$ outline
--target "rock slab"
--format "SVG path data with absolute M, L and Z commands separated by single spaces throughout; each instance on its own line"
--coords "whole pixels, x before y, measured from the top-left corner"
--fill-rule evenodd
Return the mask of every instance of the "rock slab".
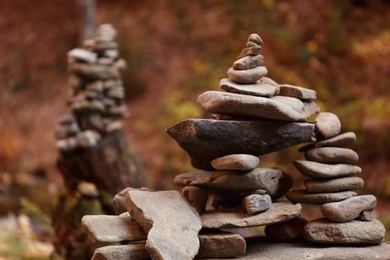
M 199 250 L 199 243 L 198 234 L 202 226 L 199 214 L 191 207 L 180 193 L 176 191 L 169 191 L 151 192 L 145 191 L 133 190 L 128 192 L 126 199 L 126 207 L 131 215 L 148 235 L 146 243 L 146 249 L 154 259 L 193 259 Z
M 92 260 L 123 260 L 136 259 L 143 260 L 150 259 L 150 255 L 149 254 L 145 249 L 145 243 L 141 243 L 139 244 L 130 244 L 124 245 L 108 246 L 97 248 L 94 252 L 93 257 L 92 255 Z
M 313 221 L 312 221 L 305 225 L 303 234 L 306 239 L 312 242 L 330 244 L 380 244 L 384 239 L 386 231 L 384 225 L 379 221 L 374 219 L 371 221 L 360 221 L 356 220 L 344 223 L 337 223 L 324 219 L 318 219 Z

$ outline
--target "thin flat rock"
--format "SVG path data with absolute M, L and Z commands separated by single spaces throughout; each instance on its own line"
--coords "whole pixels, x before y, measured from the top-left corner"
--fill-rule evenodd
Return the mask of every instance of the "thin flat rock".
M 299 160 L 292 161 L 296 168 L 304 175 L 314 178 L 333 178 L 349 176 L 355 175 L 361 173 L 361 168 L 357 166 L 348 164 L 327 164 L 309 161 Z
M 268 77 L 263 77 L 258 81 L 261 83 L 267 84 L 277 87 L 279 90 L 280 86 L 280 85 L 272 79 Z
M 233 63 L 233 69 L 238 70 L 243 70 L 250 69 L 261 66 L 264 64 L 264 57 L 261 55 L 252 55 L 248 56 L 245 56 L 237 60 Z
M 233 155 L 229 155 L 214 159 L 211 163 L 212 167 L 217 170 L 230 170 L 249 171 L 254 169 L 259 165 L 260 159 L 256 156 L 255 156 L 248 154 L 231 154 Z
M 379 244 L 384 241 L 386 231 L 384 225 L 379 221 L 374 219 L 371 221 L 360 221 L 356 220 L 344 223 L 337 223 L 329 221 L 325 219 L 317 219 L 306 224 L 304 231 L 304 237 L 311 242 L 329 244 Z
M 261 77 L 266 76 L 268 72 L 266 68 L 267 67 L 261 66 L 251 69 L 243 70 L 236 70 L 232 68 L 232 67 L 228 69 L 227 74 L 229 79 L 235 82 L 240 83 L 248 84 L 249 83 L 253 83 L 260 79 Z
M 224 228 L 231 228 L 246 227 L 259 226 L 282 222 L 298 217 L 301 213 L 302 208 L 300 204 L 293 204 L 290 202 L 274 202 L 269 210 L 266 211 L 259 214 L 253 215 L 248 214 L 242 207 L 236 208 L 212 210 L 202 213 L 201 216 L 203 228 L 213 228 L 217 229 Z
M 304 152 L 312 148 L 325 147 L 348 147 L 352 145 L 356 140 L 356 134 L 352 132 L 345 132 L 347 133 L 340 134 L 331 138 L 313 143 L 302 147 L 297 151 Z
M 124 245 L 106 246 L 98 248 L 93 253 L 92 260 L 123 260 L 136 259 L 143 260 L 150 259 L 150 255 L 145 249 L 145 243 L 138 244 L 128 244 Z
M 275 198 L 282 196 L 292 187 L 293 182 L 292 177 L 281 170 L 277 168 L 257 168 L 244 174 L 237 171 L 213 171 L 193 172 L 177 175 L 174 179 L 174 183 L 180 186 L 186 186 L 188 185 L 201 187 L 206 189 L 211 193 L 237 193 L 248 190 L 263 189 L 272 197 Z
M 256 55 L 260 54 L 262 47 L 259 45 L 253 45 L 255 46 L 248 47 L 243 49 L 240 54 L 236 59 L 239 59 L 246 56 L 251 55 Z
M 166 131 L 190 156 L 207 165 L 214 159 L 231 154 L 250 154 L 257 156 L 280 150 L 298 144 L 315 141 L 314 123 L 300 123 L 296 122 L 292 123 L 265 120 L 251 121 L 237 121 L 223 120 L 201 119 L 186 119 L 166 129 Z
M 297 98 L 302 99 L 306 99 L 315 100 L 316 98 L 316 91 L 309 89 L 297 86 L 286 84 L 280 84 L 280 91 L 279 95 L 284 96 L 288 96 Z
M 82 218 L 81 223 L 82 228 L 84 229 L 91 243 L 95 244 L 98 243 L 109 243 L 125 241 L 129 241 L 146 240 L 146 234 L 142 229 L 135 221 L 125 218 L 117 216 L 101 215 L 87 215 Z
M 239 84 L 235 82 L 234 82 L 227 78 L 223 78 L 220 82 L 220 88 L 228 92 L 241 94 L 248 95 L 267 97 L 269 97 L 274 96 L 279 93 L 279 89 L 271 85 L 263 83 L 261 83 L 258 81 L 252 84 Z
M 318 105 L 316 110 L 312 112 L 312 108 L 306 110 L 306 104 L 315 104 L 313 101 L 304 103 L 298 99 L 290 97 L 277 96 L 269 98 L 225 92 L 215 91 L 207 91 L 200 95 L 197 100 L 198 102 L 206 112 L 212 113 L 237 115 L 250 117 L 265 118 L 286 121 L 305 121 L 306 119 L 319 111 Z
M 198 254 L 196 257 L 197 259 L 214 258 L 227 258 L 240 256 L 245 254 L 246 248 L 246 243 L 245 239 L 241 236 L 233 233 L 221 231 L 211 230 L 205 231 L 203 229 L 199 235 L 200 245 L 200 249 Z
M 358 162 L 359 158 L 358 154 L 354 151 L 350 149 L 346 148 L 332 147 L 322 147 L 318 148 L 314 148 L 309 150 L 305 152 L 305 158 L 308 160 L 317 162 L 322 163 L 335 164 L 339 163 L 354 164 Z
M 335 202 L 343 200 L 357 195 L 357 193 L 352 191 L 333 192 L 331 193 L 307 193 L 306 190 L 293 190 L 286 193 L 286 197 L 290 200 L 296 203 L 311 204 L 322 204 L 331 202 Z
M 332 179 L 311 179 L 305 180 L 304 184 L 307 192 L 313 193 L 334 192 L 348 190 L 358 190 L 364 187 L 364 181 L 362 178 L 355 176 L 351 176 L 353 177 L 344 177 Z
M 326 139 L 333 137 L 339 134 L 341 130 L 341 123 L 339 119 L 335 114 L 328 112 L 323 112 L 319 113 L 315 120 L 316 122 L 316 128 L 321 135 Z
M 146 243 L 146 249 L 154 259 L 193 259 L 199 250 L 199 243 L 198 234 L 202 226 L 199 214 L 193 209 L 179 192 L 175 191 L 166 191 L 152 192 L 135 190 L 131 190 L 126 197 L 126 207 L 131 215 L 148 235 Z
M 253 242 L 254 243 L 247 243 L 247 250 L 245 255 L 237 258 L 237 259 L 256 260 L 260 259 L 263 260 L 275 260 L 279 259 L 298 260 L 321 260 L 325 259 L 340 260 L 347 260 L 351 259 L 356 260 L 365 260 L 369 259 L 384 260 L 388 260 L 390 255 L 390 243 L 383 243 L 379 245 L 361 246 L 345 246 L 332 246 L 328 245 L 325 247 L 322 245 L 303 243 L 273 243 L 261 241 L 257 243 Z
M 377 201 L 375 196 L 371 195 L 363 195 L 359 196 L 355 196 L 344 200 L 339 202 L 327 203 L 321 206 L 321 211 L 324 217 L 330 221 L 339 222 L 348 222 L 353 220 L 359 217 L 360 213 L 364 211 L 372 211 L 376 206 Z

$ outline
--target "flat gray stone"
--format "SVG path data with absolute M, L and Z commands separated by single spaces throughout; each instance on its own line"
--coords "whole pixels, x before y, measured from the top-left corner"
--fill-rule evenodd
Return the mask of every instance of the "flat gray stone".
M 228 92 L 241 94 L 248 95 L 267 97 L 269 97 L 274 96 L 279 93 L 279 89 L 271 85 L 263 83 L 258 82 L 258 81 L 252 84 L 239 84 L 230 80 L 231 79 L 225 78 L 220 81 L 220 88 Z
M 237 60 L 243 57 L 250 55 L 256 55 L 260 54 L 262 47 L 259 45 L 253 45 L 255 46 L 251 46 L 243 49 L 238 57 L 236 58 Z
M 259 164 L 260 160 L 258 157 L 248 154 L 233 154 L 217 158 L 211 161 L 211 164 L 215 170 L 230 170 L 249 171 L 255 169 Z
M 358 162 L 359 158 L 358 154 L 354 151 L 350 149 L 346 148 L 332 147 L 321 147 L 319 148 L 314 148 L 309 150 L 305 152 L 305 158 L 308 160 L 317 162 L 322 163 L 328 163 L 330 164 L 339 163 L 354 164 Z
M 274 202 L 269 210 L 263 212 L 259 214 L 251 215 L 246 212 L 242 207 L 225 209 L 211 210 L 205 212 L 201 214 L 203 228 L 213 228 L 217 229 L 224 228 L 231 228 L 246 227 L 259 226 L 282 222 L 298 217 L 301 213 L 302 208 L 300 204 L 293 204 L 290 202 Z
M 311 149 L 321 147 L 348 147 L 352 145 L 356 140 L 356 134 L 352 132 L 345 132 L 347 133 L 340 134 L 331 138 L 317 142 L 316 142 L 302 147 L 297 151 L 304 152 Z
M 177 175 L 174 179 L 174 183 L 180 186 L 188 186 L 188 185 L 201 187 L 207 189 L 209 193 L 224 194 L 231 194 L 233 195 L 246 190 L 262 189 L 266 190 L 271 197 L 276 198 L 284 195 L 292 186 L 293 182 L 292 177 L 281 170 L 277 168 L 257 168 L 244 174 L 242 172 L 234 171 L 213 171 L 193 172 Z
M 71 73 L 75 73 L 77 75 L 86 77 L 92 79 L 116 79 L 120 78 L 120 74 L 119 71 L 116 67 L 112 66 L 99 65 L 95 64 L 85 64 L 77 63 L 75 64 L 71 64 L 68 69 Z
M 345 191 L 329 193 L 307 193 L 306 190 L 293 190 L 286 193 L 286 197 L 290 200 L 296 203 L 311 204 L 321 204 L 343 200 L 357 195 L 357 193 L 352 191 Z
M 204 189 L 199 187 L 193 186 L 187 186 L 183 188 L 182 193 L 183 195 L 192 207 L 199 213 L 203 212 L 205 209 L 208 197 L 208 191 Z
M 339 134 L 341 130 L 341 123 L 339 119 L 335 114 L 328 112 L 323 112 L 319 113 L 315 120 L 316 122 L 316 128 L 321 135 L 326 139 L 333 137 Z
M 364 184 L 364 180 L 359 177 L 353 176 L 351 177 L 344 177 L 333 179 L 311 179 L 305 180 L 305 185 L 306 191 L 311 193 L 334 192 L 348 190 L 357 190 L 363 188 Z
M 314 91 L 314 90 L 301 87 L 288 84 L 280 84 L 280 91 L 279 95 L 284 96 L 288 96 L 297 98 L 302 99 L 306 99 L 315 100 L 316 98 L 316 91 Z
M 360 196 L 355 196 L 338 202 L 328 203 L 321 206 L 321 211 L 324 217 L 330 221 L 339 222 L 348 222 L 353 220 L 359 217 L 360 213 L 364 211 L 372 211 L 376 206 L 377 201 L 375 196 L 371 195 L 362 195 Z
M 82 218 L 81 223 L 82 228 L 84 229 L 91 243 L 95 244 L 98 243 L 110 243 L 124 241 L 129 241 L 146 240 L 146 234 L 136 222 L 127 218 L 117 216 L 101 215 L 87 215 Z
M 356 220 L 344 223 L 337 223 L 329 221 L 325 219 L 317 219 L 306 224 L 304 230 L 304 237 L 311 242 L 329 244 L 379 244 L 384 241 L 385 233 L 386 232 L 385 228 L 381 222 L 377 220 L 368 221 L 360 221 Z
M 256 67 L 262 66 L 264 63 L 264 57 L 261 55 L 251 55 L 249 56 L 245 56 L 239 59 L 234 62 L 232 68 L 236 70 L 241 70 L 252 69 Z
M 244 238 L 237 234 L 232 233 L 228 232 L 214 230 L 204 231 L 202 230 L 199 236 L 200 244 L 200 248 L 199 252 L 196 257 L 196 259 L 215 258 L 228 258 L 240 256 L 245 254 L 246 248 L 246 242 Z
M 179 145 L 193 158 L 205 165 L 209 165 L 212 160 L 216 158 L 231 154 L 250 154 L 257 156 L 280 150 L 298 144 L 315 141 L 314 124 L 310 123 L 300 123 L 296 122 L 292 123 L 266 120 L 250 121 L 236 121 L 204 119 L 186 119 L 166 129 L 167 133 L 176 140 Z
M 254 83 L 262 77 L 267 75 L 268 72 L 265 66 L 260 66 L 252 69 L 240 70 L 236 70 L 231 67 L 228 69 L 227 74 L 229 79 L 235 82 L 247 84 L 248 83 Z
M 108 246 L 97 248 L 94 252 L 93 257 L 92 255 L 92 260 L 123 260 L 136 259 L 143 260 L 150 259 L 150 255 L 145 249 L 145 243 L 138 244 L 130 244 L 122 245 Z
M 137 188 L 127 187 L 120 192 L 114 196 L 113 200 L 113 204 L 116 216 L 117 215 L 119 215 L 127 211 L 125 203 L 125 198 L 129 190 L 136 190 L 151 191 L 151 190 L 145 187 L 141 187 L 140 189 Z
M 361 173 L 361 168 L 357 166 L 348 164 L 327 164 L 309 161 L 299 160 L 292 161 L 296 168 L 304 175 L 314 178 L 333 178 L 349 176 L 355 175 Z
M 369 259 L 388 260 L 390 255 L 390 243 L 383 243 L 379 245 L 361 246 L 362 245 L 356 246 L 334 246 L 326 245 L 328 246 L 304 243 L 272 243 L 261 241 L 257 243 L 254 242 L 250 243 L 247 242 L 247 250 L 245 255 L 237 258 L 237 259 L 256 260 L 260 259 L 263 260 L 276 260 L 280 259 L 297 260 L 322 260 L 326 259 L 331 260 L 365 260 Z
M 312 101 L 303 102 L 298 99 L 290 97 L 276 96 L 269 98 L 246 95 L 217 91 L 207 91 L 200 95 L 197 100 L 198 102 L 206 112 L 212 113 L 236 115 L 250 117 L 265 118 L 286 121 L 305 121 L 306 119 L 319 111 L 318 106 Z
M 372 211 L 362 211 L 359 216 L 359 217 L 355 219 L 357 220 L 368 221 L 372 221 L 373 219 L 371 212 Z
M 126 207 L 131 215 L 147 234 L 146 248 L 153 259 L 193 259 L 199 250 L 199 243 L 198 234 L 202 226 L 199 215 L 188 203 L 180 193 L 176 191 L 167 191 L 151 192 L 145 191 L 133 190 L 128 192 L 126 199 Z
M 269 225 L 266 226 L 265 230 L 264 230 L 267 237 L 268 238 L 274 241 L 288 241 L 296 238 L 302 235 L 303 229 L 307 221 L 306 219 L 299 217 L 285 222 Z
M 268 210 L 272 205 L 272 201 L 271 197 L 267 194 L 262 195 L 256 194 L 252 194 L 247 196 L 243 199 L 243 207 L 246 209 L 247 213 L 252 215 L 255 214 Z

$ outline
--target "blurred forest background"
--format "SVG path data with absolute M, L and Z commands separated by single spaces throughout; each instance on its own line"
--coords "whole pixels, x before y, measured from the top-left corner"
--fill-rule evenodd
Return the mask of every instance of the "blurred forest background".
M 98 0 L 96 4 L 96 24 L 111 23 L 117 29 L 121 55 L 128 62 L 128 71 L 122 75 L 126 87 L 127 103 L 132 117 L 124 121 L 127 135 L 143 166 L 151 189 L 174 189 L 172 181 L 174 175 L 192 170 L 187 154 L 165 133 L 165 128 L 189 117 L 208 117 L 196 103 L 197 96 L 207 90 L 219 90 L 219 79 L 226 77 L 226 72 L 244 46 L 250 33 L 258 33 L 264 41 L 262 53 L 271 78 L 280 83 L 287 83 L 316 90 L 320 109 L 338 114 L 344 130 L 356 132 L 358 139 L 353 148 L 359 155 L 365 183 L 364 193 L 374 194 L 379 200 L 375 215 L 390 229 L 390 148 L 390 0 L 303 1 L 264 0 L 232 1 L 215 0 L 187 1 L 161 0 L 132 1 L 128 0 L 108 1 Z M 35 226 L 40 226 L 40 235 L 37 240 L 51 242 L 50 213 L 63 189 L 62 179 L 55 165 L 58 154 L 55 144 L 54 127 L 61 115 L 70 112 L 66 104 L 70 94 L 67 85 L 67 52 L 83 43 L 81 34 L 83 15 L 78 1 L 74 0 L 0 0 L 0 224 L 22 213 L 28 216 Z M 292 160 L 303 157 L 295 147 L 281 152 L 261 157 L 261 167 L 278 166 L 296 178 L 295 188 L 302 186 L 303 179 L 293 167 Z M 24 245 L 12 231 L 0 236 L 0 250 L 18 251 Z M 4 238 L 12 248 L 4 244 Z

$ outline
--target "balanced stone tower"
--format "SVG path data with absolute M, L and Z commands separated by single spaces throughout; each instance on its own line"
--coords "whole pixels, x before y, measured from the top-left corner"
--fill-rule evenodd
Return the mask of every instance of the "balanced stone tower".
M 183 187 L 182 194 L 176 191 L 156 191 L 128 188 L 116 195 L 113 201 L 118 216 L 83 216 L 82 225 L 93 243 L 117 243 L 96 249 L 93 259 L 141 259 L 188 259 L 199 258 L 280 259 L 390 259 L 390 245 L 383 242 L 386 230 L 380 222 L 372 218 L 371 211 L 375 208 L 376 200 L 372 195 L 359 195 L 354 191 L 361 189 L 365 183 L 356 175 L 362 171 L 357 165 L 358 155 L 349 148 L 356 139 L 355 134 L 350 132 L 341 134 L 341 122 L 335 114 L 320 111 L 316 103 L 316 91 L 287 84 L 279 84 L 266 76 L 267 72 L 261 52 L 263 41 L 257 34 L 251 34 L 243 50 L 227 73 L 228 77 L 220 80 L 220 88 L 224 91 L 206 91 L 199 96 L 197 101 L 205 111 L 211 114 L 211 119 L 186 119 L 166 129 L 167 133 L 191 156 L 191 165 L 200 171 L 179 174 L 173 179 L 176 185 Z M 262 168 L 259 156 L 300 144 L 307 144 L 298 150 L 305 152 L 306 161 L 302 160 L 294 162 L 299 172 L 311 178 L 305 181 L 306 190 L 292 191 L 293 177 L 278 168 Z M 300 203 L 320 204 L 324 219 L 308 221 L 301 217 L 302 207 Z M 247 237 L 244 230 L 265 225 L 265 234 L 260 239 Z M 325 244 L 337 244 L 332 247 Z

